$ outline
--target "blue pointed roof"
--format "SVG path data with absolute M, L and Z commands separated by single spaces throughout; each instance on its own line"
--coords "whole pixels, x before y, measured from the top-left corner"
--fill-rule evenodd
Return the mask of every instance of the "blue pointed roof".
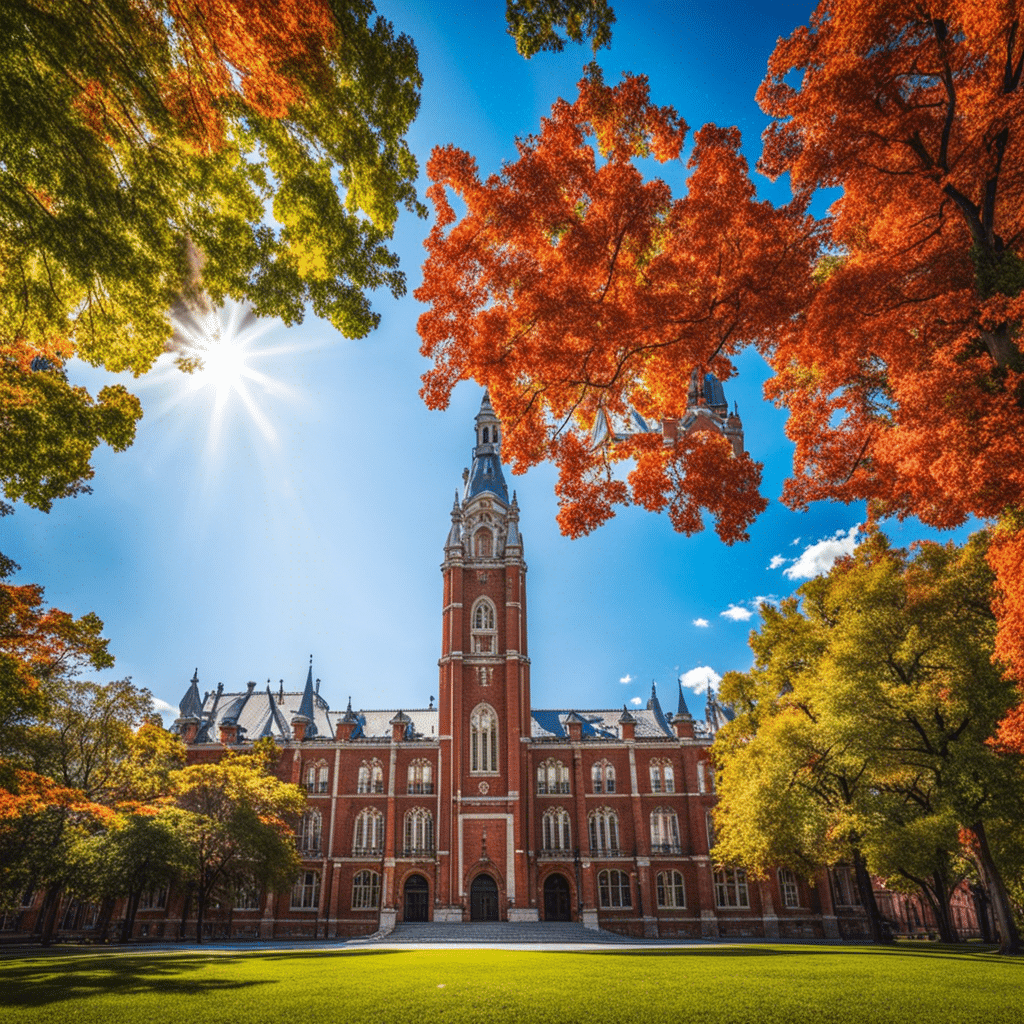
M 653 712 L 656 719 L 665 732 L 671 734 L 671 728 L 667 718 L 664 713 L 656 693 L 656 683 L 652 680 L 651 696 L 647 703 L 647 709 Z
M 482 401 L 480 411 L 475 419 L 477 443 L 473 451 L 473 461 L 465 488 L 464 499 L 468 499 L 484 492 L 491 492 L 507 505 L 509 501 L 508 493 L 502 470 L 500 456 L 500 423 L 491 405 L 488 395 L 485 391 Z
M 198 671 L 197 667 L 190 682 L 190 686 L 179 705 L 180 718 L 185 719 L 201 719 L 203 703 L 198 687 Z
M 308 719 L 309 723 L 306 730 L 306 737 L 310 738 L 318 734 L 315 722 L 314 691 L 312 672 L 312 655 L 311 657 L 305 687 L 297 715 Z

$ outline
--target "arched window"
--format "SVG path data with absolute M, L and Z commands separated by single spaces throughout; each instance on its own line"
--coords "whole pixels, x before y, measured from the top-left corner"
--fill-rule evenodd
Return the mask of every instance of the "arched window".
M 745 908 L 749 907 L 747 880 L 745 871 L 741 869 L 722 868 L 715 871 L 714 876 L 716 899 L 716 905 L 720 908 L 727 908 L 734 907 Z
M 685 908 L 686 904 L 684 882 L 680 871 L 659 872 L 656 877 L 657 905 L 661 908 Z
M 490 438 L 489 435 L 489 428 L 485 426 L 483 429 L 483 435 L 482 440 L 484 444 L 489 443 Z
M 651 853 L 674 854 L 680 852 L 679 832 L 677 815 L 673 809 L 659 807 L 652 812 L 650 820 L 651 826 Z
M 408 785 L 407 792 L 411 794 L 433 794 L 432 765 L 427 759 L 417 759 L 410 764 L 408 771 Z
M 498 741 L 497 718 L 494 709 L 484 703 L 474 709 L 470 717 L 471 769 L 472 773 L 497 773 L 497 745 Z
M 300 851 L 304 853 L 315 853 L 321 850 L 321 833 L 322 825 L 320 812 L 314 811 L 308 811 L 303 815 L 299 844 Z
M 700 793 L 715 793 L 715 787 L 714 768 L 707 762 L 703 761 L 699 761 L 697 766 L 698 774 L 698 788 Z
M 305 771 L 305 784 L 306 792 L 310 794 L 318 793 L 323 794 L 328 793 L 328 768 L 325 763 L 320 762 L 315 764 L 307 764 Z
M 433 853 L 434 847 L 433 820 L 430 811 L 424 808 L 415 808 L 406 813 L 404 825 L 404 856 L 419 856 Z
M 800 907 L 798 887 L 795 874 L 790 869 L 780 868 L 778 871 L 779 888 L 783 906 L 787 908 L 795 908 Z
M 537 767 L 537 794 L 542 795 L 568 794 L 570 791 L 568 770 L 563 762 L 557 759 L 552 758 L 544 761 Z
M 368 870 L 362 870 L 353 877 L 352 904 L 352 910 L 376 909 L 379 905 L 380 899 L 380 875 L 376 872 Z
M 379 855 L 383 852 L 384 838 L 384 816 L 377 808 L 364 808 L 357 816 L 355 824 L 353 840 L 353 856 Z
M 674 771 L 671 763 L 666 760 L 655 760 L 650 763 L 651 792 L 656 794 L 674 792 Z
M 593 793 L 615 793 L 615 769 L 608 761 L 603 760 L 594 764 L 592 770 Z
M 632 906 L 629 876 L 624 872 L 616 870 L 605 870 L 598 873 L 598 884 L 600 903 L 601 908 L 627 908 Z
M 488 558 L 492 557 L 493 551 L 493 535 L 490 529 L 486 527 L 481 527 L 476 532 L 474 536 L 475 554 L 478 557 Z
M 368 762 L 364 761 L 360 766 L 357 778 L 357 794 L 383 793 L 383 771 L 381 762 L 375 758 Z
M 715 827 L 712 813 L 709 809 L 705 814 L 705 820 L 708 849 L 710 853 L 715 844 Z
M 473 653 L 488 654 L 495 654 L 497 641 L 496 616 L 494 605 L 486 598 L 480 598 L 474 606 L 471 620 L 472 626 L 471 649 Z
M 564 808 L 549 808 L 544 812 L 542 820 L 542 851 L 547 852 L 567 852 L 571 850 L 570 815 Z
M 589 819 L 590 848 L 592 854 L 617 855 L 619 851 L 619 834 L 617 813 L 608 807 L 603 807 L 590 813 Z
M 291 909 L 317 909 L 319 901 L 320 883 L 320 876 L 318 871 L 302 871 L 292 890 Z

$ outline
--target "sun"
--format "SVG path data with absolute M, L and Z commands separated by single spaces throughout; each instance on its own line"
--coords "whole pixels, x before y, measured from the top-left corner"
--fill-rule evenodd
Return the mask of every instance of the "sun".
M 177 304 L 171 313 L 173 332 L 168 356 L 163 357 L 150 377 L 152 383 L 160 386 L 168 396 L 167 411 L 193 397 L 212 393 L 213 399 L 208 430 L 210 448 L 217 448 L 223 422 L 230 406 L 238 405 L 270 446 L 276 447 L 278 442 L 276 431 L 265 413 L 267 394 L 290 394 L 290 389 L 254 366 L 254 362 L 290 351 L 294 346 L 267 346 L 257 344 L 270 330 L 282 326 L 279 320 L 258 318 L 249 304 L 228 300 L 223 307 L 215 307 L 201 296 L 199 302 Z M 182 362 L 190 368 L 190 372 L 181 372 Z

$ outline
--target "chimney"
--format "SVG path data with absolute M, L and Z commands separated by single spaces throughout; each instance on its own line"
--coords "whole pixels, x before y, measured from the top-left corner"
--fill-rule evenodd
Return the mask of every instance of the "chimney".
M 223 721 L 219 727 L 219 734 L 220 742 L 226 746 L 237 744 L 237 723 L 233 721 Z
M 582 738 L 583 719 L 573 710 L 566 719 L 565 725 L 569 735 L 571 742 L 580 742 Z

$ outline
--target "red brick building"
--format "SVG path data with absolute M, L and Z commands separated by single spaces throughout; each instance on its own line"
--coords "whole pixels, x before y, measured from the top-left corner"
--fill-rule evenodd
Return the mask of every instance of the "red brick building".
M 760 936 L 774 938 L 866 934 L 849 872 L 824 872 L 813 887 L 782 868 L 766 881 L 752 881 L 740 870 L 716 869 L 709 855 L 714 783 L 707 752 L 723 711 L 709 694 L 706 721 L 693 720 L 679 691 L 676 713 L 665 713 L 654 690 L 645 710 L 534 709 L 531 702 L 527 620 L 527 568 L 516 497 L 508 494 L 500 462 L 500 425 L 486 397 L 476 418 L 472 466 L 456 499 L 444 548 L 438 707 L 333 712 L 321 696 L 311 665 L 302 691 L 258 690 L 200 693 L 197 675 L 181 703 L 177 729 L 198 759 L 269 736 L 282 746 L 282 773 L 305 788 L 309 802 L 298 841 L 305 866 L 292 892 L 246 895 L 211 919 L 211 933 L 268 937 L 361 935 L 389 929 L 400 921 L 571 920 L 640 937 Z M 664 426 L 667 439 L 690 429 L 719 429 L 743 449 L 739 416 L 729 415 L 720 384 L 711 377 L 693 384 L 688 417 Z M 155 893 L 138 916 L 138 934 L 177 935 L 181 904 Z M 650 429 L 637 417 L 633 429 Z

